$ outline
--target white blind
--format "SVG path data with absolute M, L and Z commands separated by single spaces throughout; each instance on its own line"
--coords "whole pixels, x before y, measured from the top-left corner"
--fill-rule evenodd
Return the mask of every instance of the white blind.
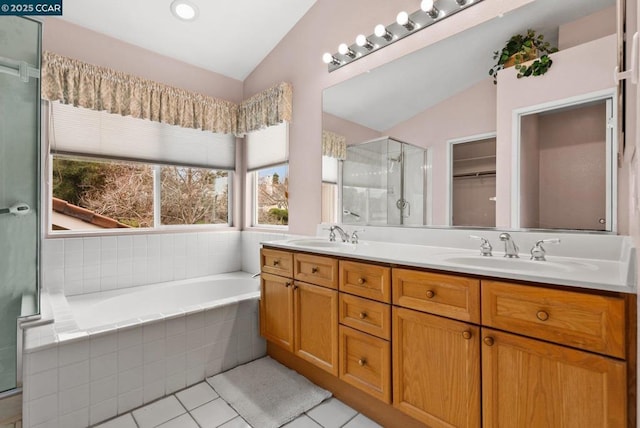
M 338 183 L 338 164 L 339 160 L 336 158 L 328 156 L 322 156 L 322 181 L 326 183 Z
M 51 109 L 50 152 L 55 153 L 72 153 L 142 161 L 231 170 L 235 168 L 235 136 L 231 134 L 222 134 L 165 124 L 157 122 L 98 111 L 53 102 L 49 104 Z
M 284 163 L 288 161 L 288 145 L 289 135 L 287 121 L 279 124 L 246 134 L 247 170 L 251 171 L 265 167 Z

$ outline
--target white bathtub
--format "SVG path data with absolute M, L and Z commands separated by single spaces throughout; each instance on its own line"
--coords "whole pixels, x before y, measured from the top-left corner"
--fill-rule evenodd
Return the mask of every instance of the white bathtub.
M 258 278 L 252 278 L 246 273 L 232 273 L 184 280 L 112 291 L 73 296 L 67 298 L 77 325 L 80 330 L 89 330 L 114 325 L 133 324 L 155 319 L 168 318 L 181 313 L 188 313 L 249 299 L 258 299 L 260 284 Z
M 259 279 L 252 279 L 247 272 L 232 273 L 72 297 L 57 294 L 48 296 L 55 319 L 55 323 L 27 330 L 24 360 L 23 427 L 28 428 L 43 425 L 59 428 L 94 425 L 197 383 L 208 377 L 266 355 L 266 342 L 259 336 L 258 313 Z

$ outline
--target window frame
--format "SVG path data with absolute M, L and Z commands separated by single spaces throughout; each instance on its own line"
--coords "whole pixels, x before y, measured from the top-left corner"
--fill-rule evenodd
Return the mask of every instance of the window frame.
M 287 168 L 287 180 L 290 176 L 289 171 L 289 161 L 267 166 L 246 173 L 252 177 L 247 181 L 251 183 L 251 227 L 255 229 L 264 229 L 284 231 L 288 231 L 289 227 L 289 220 L 286 225 L 264 224 L 258 222 L 258 210 L 259 206 L 258 199 L 258 184 L 259 172 L 263 170 L 284 166 Z
M 56 238 L 90 236 L 117 235 L 160 233 L 171 232 L 186 232 L 190 231 L 201 232 L 215 230 L 232 230 L 239 229 L 234 224 L 234 205 L 235 199 L 233 194 L 234 190 L 235 170 L 208 168 L 201 166 L 178 165 L 169 163 L 147 162 L 128 159 L 122 159 L 109 157 L 89 156 L 84 154 L 62 153 L 52 153 L 48 152 L 43 154 L 46 158 L 44 165 L 45 170 L 43 175 L 47 177 L 46 190 L 43 194 L 44 200 L 42 205 L 45 209 L 44 220 L 45 224 L 45 238 Z M 153 205 L 154 227 L 100 229 L 96 230 L 52 230 L 53 170 L 53 156 L 59 156 L 78 160 L 102 162 L 120 162 L 147 165 L 151 167 L 153 172 Z M 209 169 L 213 171 L 224 171 L 228 173 L 227 182 L 228 208 L 227 223 L 161 225 L 161 166 L 169 166 L 190 168 Z

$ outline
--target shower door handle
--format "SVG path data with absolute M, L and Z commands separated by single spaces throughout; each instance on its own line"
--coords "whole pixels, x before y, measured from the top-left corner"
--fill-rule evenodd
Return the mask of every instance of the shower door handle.
M 31 209 L 29 205 L 25 203 L 20 202 L 11 206 L 11 207 L 0 209 L 0 215 L 5 214 L 21 215 L 25 215 L 29 213 Z

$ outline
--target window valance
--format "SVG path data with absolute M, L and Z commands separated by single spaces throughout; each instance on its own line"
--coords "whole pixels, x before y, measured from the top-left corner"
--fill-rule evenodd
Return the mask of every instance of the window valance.
M 292 112 L 292 87 L 290 83 L 282 82 L 274 86 L 261 92 L 242 102 L 239 108 L 237 135 L 243 135 L 249 132 L 256 131 L 271 126 L 278 125 L 284 121 L 291 122 Z
M 342 160 L 346 159 L 346 137 L 340 135 L 329 131 L 323 130 L 322 137 L 322 155 L 335 158 Z

